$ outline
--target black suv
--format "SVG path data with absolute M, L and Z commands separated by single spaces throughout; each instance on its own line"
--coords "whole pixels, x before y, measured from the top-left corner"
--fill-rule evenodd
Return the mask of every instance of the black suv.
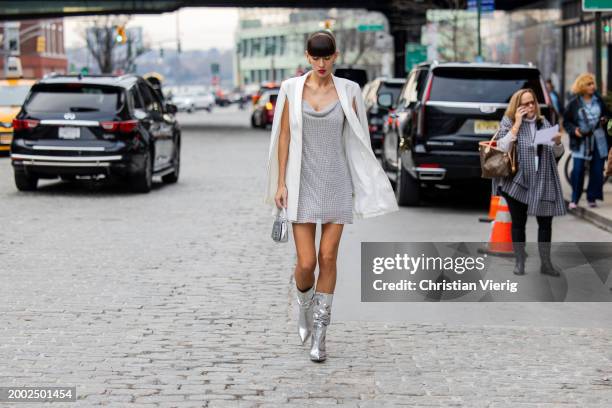
M 164 105 L 151 85 L 141 77 L 133 75 L 113 76 L 89 76 L 55 75 L 43 79 L 33 85 L 20 111 L 13 122 L 14 135 L 11 147 L 11 156 L 16 186 L 20 190 L 35 190 L 39 179 L 60 177 L 68 181 L 79 177 L 116 177 L 127 180 L 135 192 L 150 192 L 153 175 L 160 175 L 166 184 L 178 181 L 180 165 L 180 130 L 174 115 L 176 108 L 172 103 Z
M 364 86 L 363 95 L 366 111 L 372 148 L 376 156 L 380 155 L 384 136 L 383 129 L 389 115 L 394 109 L 402 88 L 406 81 L 404 78 L 377 78 Z
M 557 122 L 549 97 L 538 69 L 530 65 L 483 63 L 421 63 L 410 72 L 399 99 L 397 109 L 391 116 L 392 125 L 387 127 L 381 158 L 383 165 L 395 187 L 398 204 L 412 206 L 420 204 L 421 188 L 435 186 L 445 188 L 456 185 L 485 187 L 490 184 L 481 178 L 478 143 L 490 139 L 497 129 L 513 93 L 522 88 L 534 89 L 543 114 L 552 124 Z

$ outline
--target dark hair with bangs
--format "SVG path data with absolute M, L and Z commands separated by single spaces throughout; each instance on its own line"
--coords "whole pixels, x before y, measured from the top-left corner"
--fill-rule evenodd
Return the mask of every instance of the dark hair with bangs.
M 311 34 L 308 38 L 307 43 L 307 51 L 309 55 L 317 57 L 324 57 L 332 55 L 336 52 L 336 43 L 335 38 L 331 32 L 327 30 L 321 30 Z

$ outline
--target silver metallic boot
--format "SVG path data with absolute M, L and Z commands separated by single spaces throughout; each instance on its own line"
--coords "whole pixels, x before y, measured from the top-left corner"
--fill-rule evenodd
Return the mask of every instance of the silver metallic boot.
M 312 304 L 313 306 L 314 285 L 305 292 L 301 292 L 296 286 L 297 295 L 297 299 L 299 307 L 298 324 L 298 333 L 302 343 L 303 344 L 311 333 L 313 325 L 313 315 Z
M 326 329 L 330 322 L 331 309 L 333 297 L 333 294 L 331 294 L 320 292 L 315 292 L 313 300 L 313 331 L 311 339 L 311 344 L 310 357 L 312 361 L 320 362 L 326 359 L 325 341 L 326 337 Z

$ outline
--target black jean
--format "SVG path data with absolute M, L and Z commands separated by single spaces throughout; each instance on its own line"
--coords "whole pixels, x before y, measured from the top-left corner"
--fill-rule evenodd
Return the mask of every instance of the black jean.
M 501 194 L 505 199 L 508 205 L 512 221 L 511 233 L 513 242 L 526 242 L 526 229 L 528 205 L 521 202 L 513 198 L 506 193 L 502 191 Z M 538 230 L 538 242 L 551 242 L 552 232 L 552 216 L 537 216 Z

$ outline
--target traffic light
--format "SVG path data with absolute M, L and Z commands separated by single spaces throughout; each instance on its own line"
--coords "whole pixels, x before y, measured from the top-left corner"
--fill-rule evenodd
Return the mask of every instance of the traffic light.
M 125 44 L 127 40 L 127 36 L 126 34 L 125 27 L 122 25 L 116 27 L 116 35 L 115 39 L 117 43 L 121 44 Z
M 604 27 L 604 32 L 608 33 L 611 31 L 611 27 L 610 24 L 606 24 Z

